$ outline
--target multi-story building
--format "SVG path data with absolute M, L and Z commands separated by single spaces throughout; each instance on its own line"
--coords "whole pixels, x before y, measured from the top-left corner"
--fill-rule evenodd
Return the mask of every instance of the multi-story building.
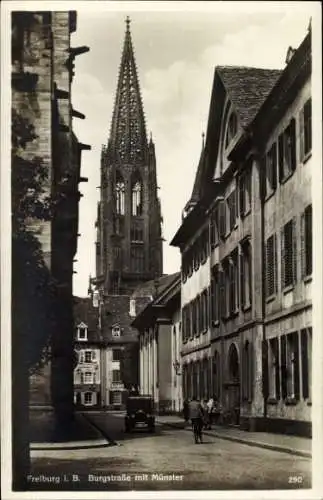
M 151 137 L 147 140 L 145 120 L 130 31 L 130 21 L 127 17 L 125 36 L 109 139 L 107 145 L 103 147 L 101 157 L 101 183 L 96 226 L 97 230 L 96 255 L 96 278 L 91 280 L 99 294 L 101 325 L 104 332 L 104 337 L 112 349 L 121 343 L 123 348 L 122 379 L 129 385 L 138 384 L 138 342 L 136 330 L 130 326 L 131 320 L 131 296 L 135 289 L 146 281 L 162 276 L 162 244 L 160 203 L 157 193 L 157 184 L 155 147 Z M 119 384 L 117 369 L 112 384 Z M 111 363 L 119 363 L 118 359 L 110 358 Z M 118 356 L 117 351 L 112 355 Z
M 182 351 L 184 397 L 213 395 L 222 405 L 224 421 L 255 429 L 282 429 L 286 432 L 310 432 L 310 412 L 311 288 L 311 187 L 309 170 L 311 145 L 310 69 L 311 51 L 309 33 L 298 49 L 289 51 L 284 71 L 241 67 L 216 67 L 206 136 L 191 198 L 185 209 L 186 215 L 171 244 L 180 247 L 182 258 L 182 300 L 183 342 Z M 300 379 L 305 392 L 300 392 Z
M 100 407 L 102 399 L 101 393 L 102 365 L 102 358 L 104 354 L 102 337 L 100 336 L 98 310 L 95 306 L 90 298 L 82 298 L 74 297 L 74 321 L 75 325 L 74 348 L 75 355 L 74 372 L 74 404 L 78 407 L 82 406 L 89 407 Z
M 264 403 L 263 418 L 266 428 L 309 435 L 311 430 L 312 314 L 312 207 L 311 156 L 312 152 L 311 47 L 311 30 L 297 50 L 289 49 L 284 71 L 251 124 L 249 129 L 254 139 L 247 144 L 245 137 L 232 153 L 233 162 L 245 157 L 256 147 L 260 187 L 257 197 L 260 201 L 261 230 L 256 240 L 262 265 L 262 288 L 258 290 L 262 298 L 261 306 L 263 325 L 262 356 L 263 365 L 262 378 Z
M 88 407 L 105 407 L 119 408 L 123 406 L 130 389 L 137 388 L 139 365 L 138 366 L 139 353 L 126 347 L 130 342 L 134 343 L 138 333 L 132 323 L 135 317 L 147 306 L 169 277 L 165 276 L 158 279 L 150 281 L 138 286 L 130 296 L 110 296 L 104 311 L 109 313 L 103 327 L 102 322 L 102 304 L 100 305 L 98 292 L 89 290 L 89 298 L 75 298 L 74 312 L 75 326 L 74 401 L 77 406 Z M 136 356 L 129 357 L 134 351 Z
M 71 102 L 71 93 L 75 56 L 89 50 L 86 46 L 74 48 L 71 45 L 71 35 L 76 29 L 76 12 L 40 11 L 42 12 L 12 12 L 12 110 L 32 126 L 36 137 L 27 145 L 23 155 L 25 161 L 31 161 L 36 157 L 47 169 L 47 177 L 43 184 L 44 196 L 51 196 L 53 202 L 53 217 L 49 220 L 36 219 L 27 221 L 27 225 L 41 244 L 42 253 L 46 264 L 57 285 L 57 327 L 51 338 L 51 361 L 42 372 L 31 377 L 30 403 L 53 404 L 58 418 L 68 419 L 73 411 L 73 371 L 72 367 L 73 345 L 73 307 L 72 294 L 73 260 L 77 248 L 78 226 L 78 203 L 81 195 L 78 190 L 78 184 L 86 179 L 80 176 L 81 151 L 90 147 L 79 142 L 72 130 L 73 117 L 84 119 L 84 115 L 73 109 Z
M 183 402 L 182 396 L 181 375 L 180 345 L 181 341 L 180 273 L 176 273 L 160 279 L 156 295 L 152 301 L 137 315 L 132 324 L 139 332 L 140 365 L 139 369 L 140 381 L 139 387 L 141 394 L 148 394 L 153 396 L 157 411 L 181 411 Z

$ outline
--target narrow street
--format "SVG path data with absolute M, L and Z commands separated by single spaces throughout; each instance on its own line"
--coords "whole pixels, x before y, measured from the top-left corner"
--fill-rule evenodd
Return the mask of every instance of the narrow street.
M 128 434 L 124 433 L 123 413 L 112 414 L 92 412 L 86 416 L 111 437 L 118 445 L 94 449 L 50 451 L 32 451 L 32 477 L 37 479 L 30 484 L 31 489 L 126 490 L 201 489 L 227 490 L 236 489 L 269 489 L 309 488 L 311 484 L 311 460 L 309 459 L 205 436 L 205 443 L 196 445 L 193 441 L 193 435 L 187 430 L 170 428 L 163 425 L 157 425 L 155 434 L 151 434 L 142 430 Z M 42 474 L 47 481 L 51 478 L 52 482 L 46 486 L 42 481 Z

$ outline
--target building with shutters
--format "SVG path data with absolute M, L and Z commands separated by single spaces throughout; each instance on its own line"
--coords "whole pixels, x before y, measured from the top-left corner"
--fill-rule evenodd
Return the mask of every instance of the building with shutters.
M 101 175 L 100 198 L 97 209 L 96 276 L 90 281 L 99 296 L 101 329 L 112 351 L 110 362 L 117 366 L 119 354 L 112 352 L 117 345 L 123 344 L 122 368 L 123 376 L 119 380 L 118 369 L 113 374 L 112 385 L 118 388 L 118 399 L 122 380 L 126 386 L 138 385 L 138 335 L 136 330 L 129 325 L 133 319 L 130 314 L 133 308 L 131 304 L 131 296 L 143 283 L 159 278 L 162 274 L 162 222 L 160 202 L 158 195 L 155 148 L 151 134 L 148 140 L 130 29 L 130 21 L 127 17 L 125 35 L 109 138 L 107 144 L 103 146 L 101 156 Z
M 100 334 L 99 325 L 98 309 L 90 298 L 86 298 L 74 297 L 74 351 L 75 355 L 74 372 L 74 404 L 78 407 L 98 407 L 102 406 L 102 373 L 104 353 L 104 344 Z
M 247 67 L 215 67 L 207 131 L 191 197 L 185 208 L 182 223 L 171 244 L 180 248 L 182 259 L 182 283 L 181 287 L 183 391 L 184 398 L 196 395 L 201 398 L 212 396 L 222 405 L 222 422 L 250 429 L 309 434 L 311 426 L 310 374 L 311 370 L 311 286 L 312 261 L 311 244 L 312 228 L 310 156 L 311 151 L 311 29 L 297 50 L 289 50 L 285 68 L 281 71 Z

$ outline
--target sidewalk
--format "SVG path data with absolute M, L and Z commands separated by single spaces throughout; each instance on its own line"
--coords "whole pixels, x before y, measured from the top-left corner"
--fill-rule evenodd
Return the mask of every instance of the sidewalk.
M 255 446 L 300 456 L 310 458 L 312 457 L 312 440 L 308 438 L 262 432 L 249 432 L 241 430 L 237 428 L 217 426 L 213 426 L 212 430 L 204 431 L 204 435 L 241 443 L 251 446 Z M 162 425 L 166 425 L 171 427 L 175 427 L 191 431 L 190 424 L 185 424 L 184 420 L 177 416 L 172 415 L 168 416 L 156 416 L 156 422 Z
M 47 408 L 39 409 L 31 408 L 29 412 L 29 428 L 30 450 L 62 450 L 81 449 L 101 447 L 111 446 L 111 442 L 86 418 L 82 414 L 76 413 L 74 421 L 68 432 L 63 436 L 57 436 L 55 430 L 53 413 Z

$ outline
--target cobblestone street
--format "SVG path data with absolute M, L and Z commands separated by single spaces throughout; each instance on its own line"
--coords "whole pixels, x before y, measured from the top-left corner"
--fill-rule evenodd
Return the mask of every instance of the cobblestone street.
M 194 445 L 192 433 L 182 429 L 174 429 L 161 425 L 157 426 L 155 434 L 139 431 L 129 434 L 124 434 L 122 414 L 91 413 L 91 420 L 117 442 L 117 446 L 93 449 L 74 450 L 32 451 L 32 480 L 29 485 L 33 489 L 59 489 L 102 490 L 145 489 L 149 490 L 174 489 L 267 489 L 308 488 L 311 484 L 311 459 L 304 458 L 206 436 L 204 444 Z M 42 475 L 48 479 L 52 478 L 51 484 L 46 485 L 42 479 Z

